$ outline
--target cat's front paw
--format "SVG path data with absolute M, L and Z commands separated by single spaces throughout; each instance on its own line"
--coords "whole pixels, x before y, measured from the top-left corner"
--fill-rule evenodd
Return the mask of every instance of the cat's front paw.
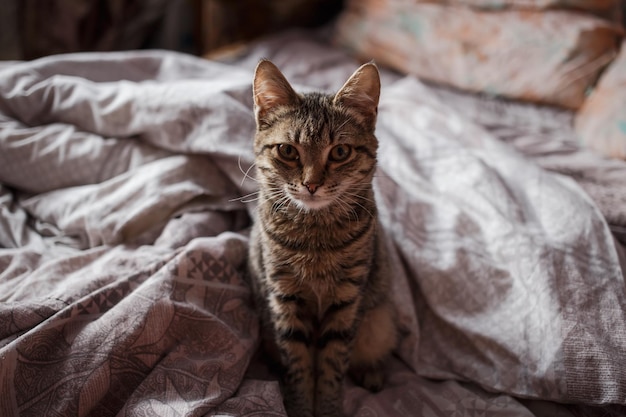
M 285 399 L 284 405 L 288 416 L 291 417 L 315 417 L 312 409 L 308 407 L 304 407 L 300 404 L 295 404 Z
M 318 402 L 316 409 L 315 416 L 318 417 L 345 417 L 342 407 L 340 402 L 335 403 L 331 402 Z
M 301 395 L 299 396 L 292 393 L 288 393 L 284 397 L 284 404 L 286 412 L 289 417 L 315 417 L 312 400 Z

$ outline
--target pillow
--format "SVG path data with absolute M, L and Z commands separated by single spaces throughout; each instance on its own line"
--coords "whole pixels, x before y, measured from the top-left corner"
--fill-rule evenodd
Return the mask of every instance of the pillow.
M 586 100 L 575 119 L 575 125 L 576 131 L 582 143 L 608 157 L 626 159 L 626 41 L 623 41 L 620 54 L 607 70 L 598 83 L 597 87 Z
M 389 0 L 351 1 L 338 20 L 336 36 L 338 42 L 360 56 L 428 80 L 475 92 L 480 92 L 577 109 L 582 105 L 586 92 L 596 81 L 599 73 L 615 56 L 620 32 L 608 22 L 593 16 L 563 10 L 531 11 L 509 10 L 490 12 L 437 4 L 408 2 Z

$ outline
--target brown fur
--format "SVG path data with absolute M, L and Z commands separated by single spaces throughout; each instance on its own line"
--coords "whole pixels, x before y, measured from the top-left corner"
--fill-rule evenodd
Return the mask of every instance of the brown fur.
M 372 187 L 378 143 L 374 133 L 380 87 L 378 71 L 372 63 L 359 68 L 336 95 L 329 96 L 316 93 L 298 95 L 277 68 L 270 61 L 260 61 L 255 74 L 254 94 L 257 129 L 254 145 L 259 193 L 259 203 L 250 246 L 250 271 L 257 302 L 261 310 L 266 348 L 275 353 L 284 370 L 282 387 L 287 411 L 291 417 L 342 416 L 343 380 L 349 370 L 357 382 L 372 390 L 382 389 L 383 381 L 383 362 L 397 343 L 394 313 L 389 297 L 390 278 Z

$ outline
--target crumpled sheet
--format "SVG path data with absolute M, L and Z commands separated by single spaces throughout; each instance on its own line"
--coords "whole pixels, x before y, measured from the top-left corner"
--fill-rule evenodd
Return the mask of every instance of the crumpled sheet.
M 0 73 L 0 415 L 124 416 L 137 415 L 284 415 L 277 378 L 258 355 L 258 316 L 253 310 L 244 274 L 250 211 L 255 189 L 255 181 L 244 176 L 252 162 L 253 115 L 250 85 L 254 66 L 260 57 L 271 58 L 299 90 L 336 90 L 357 66 L 342 52 L 298 34 L 258 43 L 234 64 L 212 62 L 164 51 L 56 56 L 3 68 Z M 402 340 L 388 368 L 388 383 L 383 391 L 374 395 L 347 381 L 345 407 L 348 415 L 371 416 L 439 415 L 443 416 L 617 415 L 626 409 L 626 297 L 620 251 L 599 208 L 573 179 L 546 171 L 443 102 L 431 89 L 412 78 L 384 71 L 377 134 L 380 140 L 379 167 L 375 180 L 381 217 L 389 238 Z

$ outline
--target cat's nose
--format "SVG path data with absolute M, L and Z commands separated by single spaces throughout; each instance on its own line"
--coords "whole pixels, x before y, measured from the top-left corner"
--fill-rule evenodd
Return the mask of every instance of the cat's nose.
M 317 190 L 321 184 L 313 183 L 303 183 L 309 192 L 310 194 L 314 194 Z

